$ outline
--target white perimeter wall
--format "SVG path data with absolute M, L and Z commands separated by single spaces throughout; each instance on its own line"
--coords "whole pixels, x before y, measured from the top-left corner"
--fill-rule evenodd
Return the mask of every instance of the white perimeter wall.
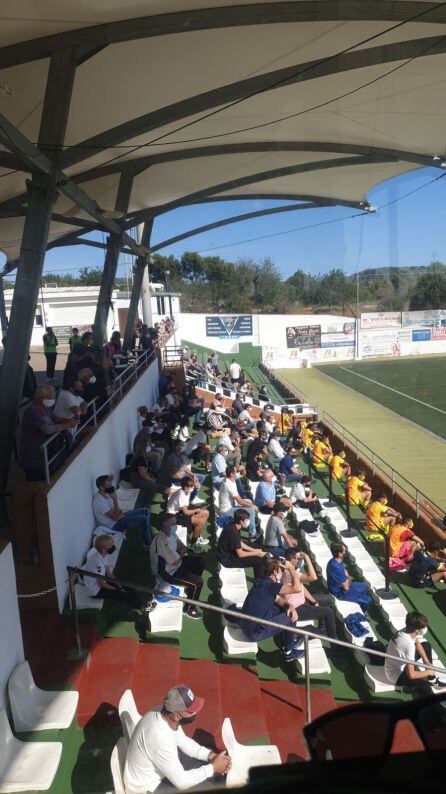
M 16 578 L 11 544 L 9 543 L 0 554 L 0 630 L 1 634 L 0 649 L 0 708 L 5 708 L 8 702 L 7 691 L 7 683 L 10 675 L 16 666 L 24 660 L 24 653 L 21 626 L 18 605 Z
M 91 535 L 95 526 L 92 511 L 92 498 L 96 490 L 95 481 L 98 476 L 109 473 L 113 474 L 117 486 L 120 470 L 125 466 L 125 458 L 132 447 L 134 437 L 137 432 L 137 407 L 144 405 L 151 406 L 155 400 L 158 392 L 158 363 L 157 358 L 129 392 L 106 419 L 90 441 L 77 456 L 48 493 L 48 507 L 52 547 L 59 608 L 62 611 L 68 590 L 66 565 L 78 566 L 82 563 L 84 556 L 91 544 Z

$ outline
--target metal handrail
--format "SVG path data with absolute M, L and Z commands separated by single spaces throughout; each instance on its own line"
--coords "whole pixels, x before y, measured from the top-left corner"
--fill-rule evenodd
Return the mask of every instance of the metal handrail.
M 168 594 L 169 600 L 179 601 L 185 604 L 241 620 L 274 628 L 291 633 L 304 638 L 306 702 L 306 717 L 307 725 L 311 720 L 311 685 L 309 665 L 309 639 L 321 639 L 320 634 L 305 629 L 286 626 L 278 622 L 248 615 L 235 610 L 217 606 L 183 596 Z M 71 605 L 75 627 L 77 650 L 80 657 L 85 656 L 81 643 L 74 582 L 75 575 L 86 576 L 118 585 L 127 589 L 153 596 L 159 595 L 165 598 L 167 593 L 155 587 L 146 587 L 119 578 L 96 574 L 78 567 L 67 566 Z M 415 664 L 413 659 L 355 645 L 349 642 L 324 636 L 323 640 L 331 645 L 347 648 L 359 653 L 411 664 Z M 416 666 L 444 675 L 445 670 L 434 665 L 416 659 Z
M 136 381 L 141 370 L 145 370 L 155 359 L 157 354 L 155 349 L 140 352 L 136 350 L 137 356 L 115 379 L 113 383 L 113 393 L 97 407 L 96 401 L 100 398 L 97 396 L 87 404 L 87 409 L 91 409 L 92 412 L 90 416 L 76 428 L 72 438 L 75 439 L 78 433 L 91 424 L 96 427 L 107 406 L 111 405 L 119 394 L 119 400 L 123 398 L 124 388 L 130 381 Z M 51 479 L 50 467 L 53 462 L 63 453 L 66 446 L 64 439 L 64 431 L 58 431 L 49 436 L 39 447 L 42 451 L 45 476 L 46 483 L 49 484 Z M 57 450 L 50 458 L 48 454 L 48 446 L 59 436 L 63 442 L 62 448 Z
M 302 403 L 309 404 L 310 402 L 309 398 L 306 394 L 296 387 L 293 383 L 283 376 L 278 374 L 267 362 L 262 361 L 260 365 L 267 370 L 268 376 L 271 380 L 276 381 L 283 386 L 293 393 Z

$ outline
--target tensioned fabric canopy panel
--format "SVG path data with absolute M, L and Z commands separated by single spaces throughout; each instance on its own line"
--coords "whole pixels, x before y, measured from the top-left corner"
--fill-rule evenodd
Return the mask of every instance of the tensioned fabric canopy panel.
M 64 0 L 63 4 L 54 0 L 3 0 L 0 10 L 0 112 L 34 144 L 38 141 L 50 57 L 55 50 L 75 46 L 79 55 L 63 151 L 58 162 L 66 175 L 78 182 L 103 210 L 113 210 L 121 173 L 135 174 L 126 224 L 143 221 L 147 209 L 152 216 L 182 204 L 228 196 L 301 197 L 359 207 L 374 186 L 396 175 L 428 165 L 440 166 L 446 139 L 446 118 L 441 105 L 446 64 L 446 4 L 424 0 L 315 0 L 281 0 L 259 3 L 254 0 Z M 18 256 L 26 209 L 25 181 L 31 168 L 7 142 L 0 149 L 0 248 L 11 261 Z M 49 236 L 52 242 L 69 233 L 89 230 L 73 223 L 89 217 L 70 200 L 60 195 L 56 202 Z M 53 142 L 40 141 L 43 148 Z

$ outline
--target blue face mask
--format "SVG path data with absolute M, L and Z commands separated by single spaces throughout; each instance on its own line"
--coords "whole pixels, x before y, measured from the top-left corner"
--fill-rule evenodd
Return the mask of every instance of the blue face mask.
M 176 526 L 175 524 L 170 527 L 170 535 L 175 535 L 177 531 L 177 524 Z

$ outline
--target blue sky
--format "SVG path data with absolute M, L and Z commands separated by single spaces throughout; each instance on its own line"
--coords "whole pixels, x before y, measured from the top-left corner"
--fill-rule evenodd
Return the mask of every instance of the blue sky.
M 232 260 L 242 257 L 257 259 L 267 256 L 271 257 L 285 278 L 299 268 L 314 274 L 327 272 L 334 267 L 340 267 L 347 273 L 354 273 L 359 268 L 396 265 L 427 265 L 434 257 L 446 262 L 446 242 L 444 232 L 446 225 L 446 178 L 429 185 L 410 196 L 402 199 L 403 194 L 415 190 L 441 174 L 438 169 L 428 168 L 418 170 L 388 181 L 370 192 L 369 201 L 379 207 L 395 199 L 399 199 L 394 205 L 362 218 L 347 219 L 354 211 L 344 208 L 334 208 L 285 213 L 243 222 L 205 233 L 164 249 L 161 253 L 180 255 L 186 250 L 197 250 L 206 255 L 217 255 Z M 252 201 L 202 205 L 179 209 L 157 219 L 152 234 L 152 242 L 156 243 L 187 230 L 226 217 L 284 203 Z M 73 246 L 49 251 L 46 257 L 44 272 L 73 272 L 83 266 L 102 266 L 103 254 L 99 249 L 83 246 Z M 303 229 L 302 227 L 338 219 L 343 219 L 325 226 Z M 122 276 L 126 270 L 123 258 L 119 266 L 118 275 Z M 257 240 L 250 239 L 271 234 L 278 236 Z

